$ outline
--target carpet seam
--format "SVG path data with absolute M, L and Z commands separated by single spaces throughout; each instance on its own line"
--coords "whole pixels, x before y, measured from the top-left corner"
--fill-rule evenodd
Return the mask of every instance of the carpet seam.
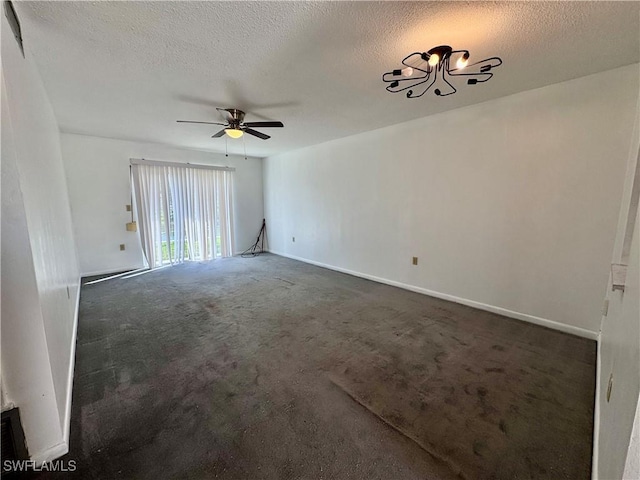
M 411 441 L 432 457 L 445 465 L 455 474 L 460 478 L 466 480 L 470 480 L 459 467 L 457 469 L 451 460 L 433 451 L 421 443 L 420 441 L 398 427 L 380 415 L 367 405 L 361 401 L 352 393 L 335 379 L 330 376 L 329 377 L 330 382 L 341 390 L 356 403 L 366 410 L 392 429 Z

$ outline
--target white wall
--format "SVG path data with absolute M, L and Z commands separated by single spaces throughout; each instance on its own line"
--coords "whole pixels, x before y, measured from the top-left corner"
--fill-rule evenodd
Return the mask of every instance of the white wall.
M 262 159 L 233 156 L 226 157 L 222 154 L 174 148 L 161 145 L 62 133 L 62 149 L 81 271 L 85 275 L 126 270 L 143 266 L 143 256 L 139 240 L 139 234 L 126 231 L 125 224 L 130 221 L 130 213 L 125 211 L 125 205 L 130 204 L 129 161 L 133 158 L 178 162 L 185 162 L 235 167 L 234 178 L 234 196 L 235 240 L 234 253 L 240 253 L 254 242 L 263 219 Z M 125 251 L 119 251 L 119 245 L 125 243 Z
M 634 65 L 353 136 L 266 159 L 264 167 L 265 210 L 270 250 L 392 282 L 594 338 L 599 327 L 606 287 L 638 90 L 638 65 Z M 419 256 L 419 266 L 411 266 L 411 256 Z
M 630 143 L 627 172 L 619 216 L 617 232 L 611 263 L 628 265 L 625 289 L 613 291 L 610 282 L 607 290 L 608 312 L 602 319 L 598 361 L 599 377 L 596 404 L 595 450 L 594 454 L 596 478 L 605 480 L 636 477 L 623 475 L 626 460 L 629 464 L 629 469 L 637 468 L 639 462 L 637 431 L 634 445 L 629 446 L 640 394 L 640 211 L 637 206 L 640 193 L 640 101 L 637 110 L 634 137 Z M 610 401 L 606 398 L 609 381 L 612 375 L 613 379 Z M 625 256 L 625 242 L 630 243 L 629 256 Z
M 30 453 L 44 452 L 63 442 L 63 438 L 52 375 L 30 244 L 22 193 L 20 189 L 10 122 L 6 113 L 5 88 L 3 79 L 2 92 L 2 163 L 1 167 L 2 217 L 1 235 L 2 277 L 1 305 L 2 325 L 2 364 L 3 386 L 7 404 L 19 406 L 27 443 Z
M 20 408 L 27 443 L 31 456 L 37 460 L 46 460 L 65 453 L 67 447 L 75 341 L 76 308 L 79 291 L 79 276 L 66 185 L 61 157 L 57 122 L 28 48 L 23 59 L 3 14 L 2 15 L 2 183 L 2 362 L 3 385 L 7 398 Z
M 623 476 L 624 479 L 635 479 L 640 478 L 640 399 L 637 403 L 635 418 L 633 425 L 633 430 L 629 446 L 629 448 Z

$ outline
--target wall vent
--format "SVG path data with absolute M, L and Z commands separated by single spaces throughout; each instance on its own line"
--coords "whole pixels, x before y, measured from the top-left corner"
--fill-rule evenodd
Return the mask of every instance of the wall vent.
M 24 59 L 24 50 L 20 24 L 12 2 L 8 0 L 4 0 L 5 11 L 5 15 L 7 18 L 12 31 L 21 51 Z

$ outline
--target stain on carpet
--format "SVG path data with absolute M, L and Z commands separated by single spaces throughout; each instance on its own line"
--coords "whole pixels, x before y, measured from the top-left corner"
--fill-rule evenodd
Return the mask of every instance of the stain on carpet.
M 331 379 L 359 403 L 448 465 L 463 478 L 479 479 L 512 478 L 590 479 L 594 381 L 593 368 L 580 368 L 582 359 L 593 358 L 593 345 L 583 339 L 548 330 L 514 339 L 510 347 L 494 345 L 490 329 L 480 335 L 478 329 L 457 332 L 453 336 L 449 325 L 441 324 L 438 329 L 441 335 L 418 329 L 399 344 L 392 335 L 372 349 L 366 333 L 353 342 L 351 354 L 331 372 Z M 566 349 L 560 356 L 547 354 L 561 341 L 567 342 Z M 508 352 L 508 359 L 497 366 L 496 352 Z M 416 361 L 437 367 L 416 372 Z

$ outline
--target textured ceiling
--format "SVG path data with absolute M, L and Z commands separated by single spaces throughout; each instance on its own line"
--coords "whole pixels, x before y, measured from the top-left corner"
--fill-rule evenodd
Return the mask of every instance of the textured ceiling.
M 35 57 L 62 131 L 161 143 L 213 151 L 224 151 L 225 139 L 211 139 L 215 126 L 177 124 L 176 119 L 219 121 L 215 107 L 236 107 L 247 111 L 246 121 L 282 120 L 286 128 L 262 130 L 273 136 L 268 142 L 245 135 L 247 154 L 262 157 L 409 120 L 640 61 L 640 2 L 168 2 L 20 2 L 15 6 L 22 21 L 24 43 Z M 455 96 L 440 98 L 430 94 L 416 100 L 386 92 L 380 74 L 398 67 L 403 56 L 442 44 L 469 49 L 472 60 L 497 55 L 505 61 L 489 83 L 462 87 Z M 242 153 L 243 140 L 229 140 L 229 152 Z

